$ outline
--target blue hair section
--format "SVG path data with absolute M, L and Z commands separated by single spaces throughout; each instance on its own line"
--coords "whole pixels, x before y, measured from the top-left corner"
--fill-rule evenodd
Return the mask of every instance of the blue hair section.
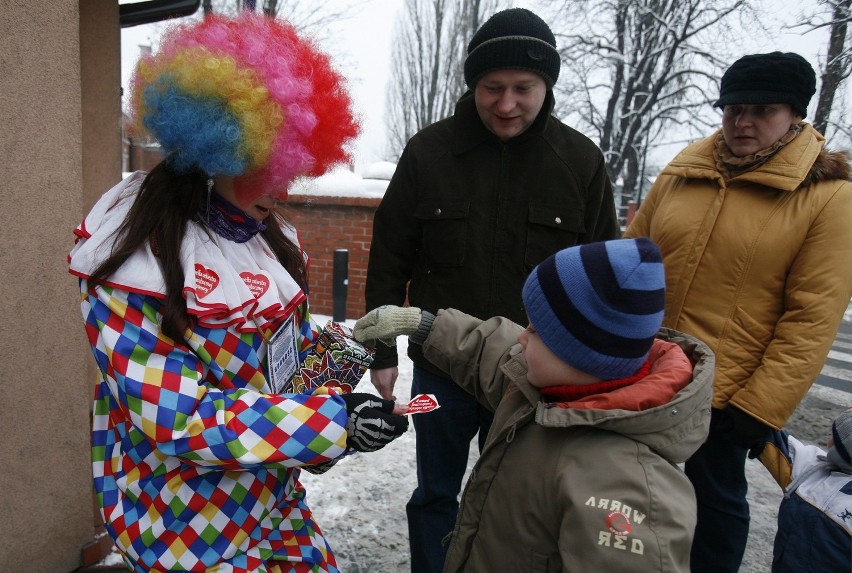
M 146 112 L 142 119 L 142 124 L 160 143 L 166 156 L 172 155 L 172 162 L 177 172 L 185 172 L 198 168 L 210 176 L 219 175 L 239 176 L 246 172 L 250 159 L 245 150 L 243 130 L 236 116 L 228 110 L 226 102 L 208 97 L 193 96 L 182 90 L 169 80 L 168 76 L 163 76 L 157 82 L 146 87 L 142 95 L 143 108 Z

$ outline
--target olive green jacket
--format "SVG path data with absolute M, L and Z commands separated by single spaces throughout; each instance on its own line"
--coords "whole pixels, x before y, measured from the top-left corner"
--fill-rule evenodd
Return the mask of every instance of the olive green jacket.
M 513 570 L 534 573 L 619 571 L 635 573 L 687 571 L 696 518 L 695 499 L 692 486 L 677 464 L 688 459 L 706 438 L 709 426 L 713 365 L 713 353 L 697 339 L 663 328 L 650 354 L 651 372 L 641 382 L 597 397 L 612 404 L 612 408 L 583 408 L 569 404 L 546 402 L 526 378 L 527 365 L 516 339 L 521 327 L 498 317 L 484 322 L 454 310 L 440 311 L 423 346 L 424 355 L 496 414 L 487 441 L 465 487 L 445 566 L 445 572 L 488 573 Z M 658 405 L 633 411 L 617 407 L 633 401 L 617 396 L 651 397 L 659 386 L 674 388 L 653 403 Z

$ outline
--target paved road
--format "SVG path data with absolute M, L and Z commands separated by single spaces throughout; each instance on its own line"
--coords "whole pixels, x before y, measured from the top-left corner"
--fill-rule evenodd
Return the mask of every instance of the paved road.
M 826 447 L 831 422 L 841 412 L 852 405 L 852 302 L 846 314 L 820 374 L 814 384 L 785 425 L 785 430 L 805 441 Z
M 852 393 L 852 322 L 844 319 L 821 373 L 815 383 L 825 387 Z M 848 399 L 852 403 L 852 395 Z

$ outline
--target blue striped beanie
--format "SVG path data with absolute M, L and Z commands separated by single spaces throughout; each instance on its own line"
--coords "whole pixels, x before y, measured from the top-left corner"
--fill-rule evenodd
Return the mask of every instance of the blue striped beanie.
M 665 278 L 662 257 L 658 247 L 648 238 L 638 238 L 607 241 L 576 246 L 557 252 L 535 268 L 525 282 L 522 297 L 530 322 L 547 347 L 572 367 L 605 380 L 628 377 L 634 374 L 644 362 L 663 320 L 665 299 Z

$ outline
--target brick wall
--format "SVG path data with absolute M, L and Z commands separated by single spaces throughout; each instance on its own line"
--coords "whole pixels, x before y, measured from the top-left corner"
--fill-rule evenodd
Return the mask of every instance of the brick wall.
M 346 317 L 354 319 L 363 315 L 365 311 L 364 290 L 372 231 L 373 216 L 381 197 L 369 197 L 302 195 L 289 195 L 287 201 L 279 206 L 281 213 L 298 230 L 302 244 L 310 258 L 309 277 L 311 312 L 333 316 L 333 262 L 335 249 L 348 249 L 348 281 L 346 307 Z

